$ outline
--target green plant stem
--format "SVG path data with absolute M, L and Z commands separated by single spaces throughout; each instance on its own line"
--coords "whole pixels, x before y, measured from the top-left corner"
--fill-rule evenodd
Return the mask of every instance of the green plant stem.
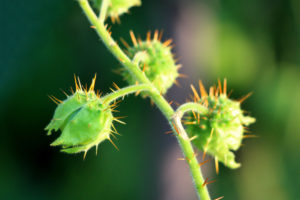
M 191 140 L 188 136 L 181 122 L 181 120 L 183 116 L 186 112 L 193 111 L 198 112 L 196 113 L 204 114 L 208 112 L 207 108 L 199 104 L 195 103 L 185 103 L 178 108 L 174 114 L 172 120 L 173 124 L 177 127 L 176 132 L 177 130 L 177 134 L 181 136 L 181 138 L 184 138 L 186 144 L 190 144 Z M 190 151 L 192 152 L 187 152 L 187 155 L 194 155 L 191 157 L 187 157 L 185 158 L 189 164 L 190 165 L 190 169 L 194 179 L 194 183 L 197 191 L 198 191 L 198 196 L 202 199 L 210 199 L 209 194 L 205 185 L 203 188 L 204 179 L 201 173 L 201 169 L 198 163 L 197 159 L 195 155 L 192 151 L 194 149 L 190 149 L 190 145 L 186 145 L 186 147 L 185 151 Z
M 109 104 L 113 101 L 118 100 L 116 99 L 121 98 L 129 94 L 142 91 L 150 91 L 154 88 L 151 87 L 151 85 L 145 84 L 140 84 L 138 85 L 134 85 L 123 88 L 120 89 L 108 94 L 103 97 L 102 98 L 104 103 L 108 103 Z
M 181 106 L 177 108 L 176 112 L 179 117 L 182 118 L 185 113 L 190 111 L 194 111 L 198 113 L 202 114 L 204 113 L 205 115 L 208 111 L 207 107 L 204 106 L 198 103 L 189 102 L 189 103 L 182 104 Z
M 102 0 L 101 9 L 100 7 L 99 21 L 103 23 L 104 23 L 106 16 L 107 11 L 109 3 L 109 0 Z
M 148 92 L 150 97 L 157 106 L 168 120 L 174 132 L 180 146 L 182 150 L 184 157 L 187 158 L 187 162 L 189 165 L 191 173 L 198 196 L 202 200 L 210 200 L 209 193 L 208 195 L 207 187 L 201 185 L 204 183 L 201 171 L 193 149 L 191 143 L 189 139 L 185 138 L 178 134 L 176 134 L 176 128 L 173 122 L 174 111 L 169 104 L 145 75 L 140 69 L 136 63 L 132 62 L 116 43 L 106 29 L 104 23 L 100 22 L 88 2 L 88 0 L 78 0 L 81 7 L 88 19 L 95 28 L 96 31 L 106 46 L 110 51 L 131 74 L 139 83 L 148 84 L 152 87 L 152 90 Z
M 149 84 L 153 85 L 152 84 L 145 75 L 136 64 L 131 61 L 112 38 L 109 33 L 106 29 L 104 23 L 99 22 L 99 21 L 93 10 L 90 6 L 88 2 L 88 0 L 79 0 L 79 3 L 81 7 L 88 19 L 95 28 L 96 31 L 104 43 L 105 45 L 110 51 L 131 74 L 139 83 Z M 166 100 L 161 96 L 159 91 L 153 86 L 153 89 L 150 96 L 152 99 L 160 109 L 169 120 L 174 112 L 173 110 Z

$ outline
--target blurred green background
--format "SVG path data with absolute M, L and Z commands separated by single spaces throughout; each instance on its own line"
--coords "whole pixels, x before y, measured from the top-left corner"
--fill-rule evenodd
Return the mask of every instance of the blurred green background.
M 87 158 L 83 162 L 82 155 L 69 155 L 60 153 L 59 149 L 48 146 L 57 136 L 48 137 L 43 129 L 50 120 L 56 105 L 49 100 L 48 95 L 64 98 L 60 88 L 66 91 L 73 85 L 73 74 L 79 75 L 83 83 L 90 83 L 95 72 L 99 75 L 95 86 L 106 94 L 114 81 L 120 86 L 127 86 L 118 74 L 111 72 L 121 67 L 113 56 L 108 52 L 86 20 L 76 1 L 72 0 L 59 1 L 45 0 L 12 1 L 2 2 L 0 15 L 2 24 L 1 34 L 0 97 L 1 152 L 0 179 L 0 199 L 127 199 L 194 200 L 195 196 L 186 163 L 177 160 L 181 155 L 174 137 L 163 133 L 169 130 L 167 122 L 156 107 L 151 107 L 148 99 L 144 100 L 138 97 L 130 96 L 120 105 L 118 115 L 129 116 L 125 119 L 127 126 L 116 126 L 122 135 L 115 142 L 121 151 L 117 151 L 108 141 L 100 145 L 97 157 L 94 150 L 88 152 Z M 228 78 L 229 90 L 233 89 L 232 97 L 237 99 L 251 91 L 255 92 L 243 105 L 244 109 L 257 119 L 257 123 L 251 127 L 252 134 L 258 135 L 258 138 L 245 140 L 243 146 L 237 153 L 237 158 L 242 164 L 241 168 L 233 171 L 221 166 L 219 175 L 215 174 L 212 162 L 203 168 L 205 176 L 218 181 L 208 186 L 213 198 L 223 196 L 227 199 L 260 200 L 294 200 L 299 198 L 300 178 L 300 33 L 300 0 L 254 0 L 250 1 L 218 0 L 207 1 L 185 0 L 144 0 L 142 7 L 131 9 L 131 14 L 123 16 L 121 25 L 112 25 L 113 36 L 117 39 L 121 36 L 129 41 L 128 31 L 132 29 L 138 35 L 145 36 L 148 30 L 164 29 L 164 40 L 173 37 L 175 45 L 174 51 L 183 65 L 181 72 L 187 74 L 190 78 L 178 80 L 183 87 L 173 87 L 167 95 L 167 99 L 183 103 L 190 93 L 189 85 L 196 83 L 198 79 L 202 79 L 206 85 L 215 84 L 217 79 Z

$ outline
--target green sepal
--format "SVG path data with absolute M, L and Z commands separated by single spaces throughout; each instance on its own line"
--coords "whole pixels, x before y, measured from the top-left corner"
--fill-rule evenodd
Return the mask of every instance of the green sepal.
M 84 95 L 79 92 L 76 92 L 74 95 L 70 96 L 64 101 L 60 104 L 58 106 L 55 111 L 55 113 L 52 120 L 51 121 L 45 129 L 46 130 L 48 130 L 48 135 L 51 135 L 51 131 L 54 130 L 54 131 L 58 131 L 59 128 L 64 126 L 64 123 L 68 117 L 70 117 L 72 113 L 73 113 L 80 108 L 87 102 L 85 97 L 84 96 Z
M 57 131 L 58 129 L 61 131 L 61 135 L 50 145 L 55 146 L 62 145 L 62 151 L 68 153 L 76 153 L 89 150 L 91 147 L 99 145 L 103 140 L 109 139 L 111 132 L 111 128 L 113 121 L 113 117 L 112 112 L 109 105 L 103 103 L 102 99 L 93 92 L 95 91 L 86 91 L 78 90 L 71 96 L 66 100 L 61 103 L 57 108 L 54 115 L 54 119 L 60 119 L 58 120 L 52 120 L 46 128 L 48 131 L 48 135 L 53 130 Z
M 61 136 L 50 145 L 55 146 L 63 144 L 67 146 L 71 146 L 82 145 L 87 144 L 95 139 L 104 127 L 105 123 L 102 119 L 105 118 L 108 120 L 112 121 L 112 116 L 110 116 L 106 112 L 99 109 L 92 105 L 94 102 L 86 104 L 82 107 L 79 111 L 75 112 L 73 116 L 67 120 L 66 125 L 62 130 Z

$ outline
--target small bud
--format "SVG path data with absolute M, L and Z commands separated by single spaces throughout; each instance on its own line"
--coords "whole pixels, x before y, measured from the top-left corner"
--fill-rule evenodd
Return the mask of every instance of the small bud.
M 169 88 L 173 85 L 176 79 L 179 75 L 177 70 L 179 68 L 176 64 L 171 51 L 170 43 L 171 39 L 163 43 L 160 41 L 161 33 L 160 35 L 157 30 L 154 35 L 153 39 L 151 39 L 150 32 L 148 32 L 147 39 L 146 41 L 137 40 L 132 32 L 130 32 L 133 44 L 130 48 L 126 43 L 128 55 L 134 62 L 138 64 L 139 68 L 143 71 L 148 78 L 161 93 L 165 94 Z M 127 71 L 123 71 L 123 75 L 129 84 L 135 84 L 135 79 Z
M 112 123 L 114 118 L 113 117 L 111 109 L 108 105 L 103 102 L 99 95 L 95 94 L 94 87 L 96 77 L 95 76 L 89 90 L 82 88 L 78 78 L 79 86 L 77 83 L 75 77 L 76 89 L 74 94 L 59 104 L 55 111 L 54 116 L 49 125 L 44 129 L 48 131 L 48 136 L 54 131 L 60 130 L 61 134 L 50 146 L 62 146 L 62 151 L 68 153 L 73 153 L 86 152 L 94 146 L 98 146 L 98 144 L 107 139 L 110 139 L 111 129 Z
M 244 116 L 243 110 L 241 110 L 239 101 L 234 101 L 228 98 L 226 92 L 226 81 L 222 90 L 220 82 L 218 88 L 210 87 L 210 94 L 207 94 L 201 82 L 199 84 L 201 95 L 201 99 L 193 85 L 192 87 L 195 97 L 194 96 L 195 102 L 199 103 L 207 107 L 208 112 L 200 115 L 196 113 L 190 113 L 187 119 L 187 132 L 190 137 L 198 136 L 193 140 L 193 144 L 198 148 L 211 155 L 228 167 L 233 168 L 237 168 L 241 165 L 235 161 L 235 156 L 232 151 L 238 150 L 241 144 L 245 127 L 255 122 L 254 118 L 248 116 Z
M 125 13 L 129 12 L 130 7 L 139 6 L 141 5 L 141 0 L 110 0 L 108 8 L 107 15 L 113 18 L 119 19 L 118 18 L 118 17 Z M 103 0 L 93 0 L 93 4 L 95 8 L 99 9 L 101 7 L 102 1 Z

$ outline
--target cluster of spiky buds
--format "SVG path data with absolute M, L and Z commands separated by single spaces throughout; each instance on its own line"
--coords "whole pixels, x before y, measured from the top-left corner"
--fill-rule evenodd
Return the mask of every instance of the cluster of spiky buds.
M 68 153 L 73 153 L 86 152 L 95 145 L 97 151 L 98 144 L 107 139 L 113 143 L 110 138 L 110 135 L 117 132 L 110 129 L 114 129 L 113 122 L 114 118 L 112 114 L 113 108 L 114 105 L 110 105 L 102 100 L 99 93 L 95 94 L 94 88 L 96 77 L 95 75 L 89 89 L 83 87 L 80 82 L 79 78 L 74 77 L 75 79 L 76 91 L 64 101 L 61 101 L 54 97 L 50 97 L 58 106 L 55 111 L 53 119 L 45 129 L 47 130 L 49 135 L 54 131 L 61 130 L 61 135 L 50 145 L 55 146 L 62 145 L 62 151 Z
M 146 41 L 142 41 L 139 37 L 137 40 L 134 34 L 131 30 L 130 35 L 132 40 L 133 46 L 129 46 L 124 40 L 123 43 L 127 48 L 127 52 L 129 57 L 135 61 L 148 78 L 153 84 L 161 93 L 161 94 L 165 94 L 170 87 L 176 82 L 176 78 L 179 76 L 178 69 L 181 65 L 177 65 L 173 57 L 170 44 L 171 44 L 172 40 L 170 39 L 164 42 L 161 42 L 162 32 L 156 30 L 152 39 L 151 37 L 151 32 L 148 31 Z M 123 75 L 129 84 L 135 84 L 136 80 L 126 71 L 124 71 Z
M 240 107 L 241 102 L 247 98 L 244 98 L 239 101 L 234 101 L 228 98 L 227 93 L 227 83 L 225 78 L 223 88 L 219 80 L 218 88 L 210 87 L 209 94 L 208 95 L 201 81 L 199 81 L 199 85 L 201 97 L 193 86 L 191 86 L 194 94 L 193 99 L 196 103 L 199 103 L 207 107 L 207 113 L 199 114 L 193 112 L 186 118 L 187 132 L 190 137 L 194 137 L 193 144 L 198 148 L 204 151 L 204 157 L 206 152 L 215 157 L 217 166 L 219 160 L 221 162 L 226 166 L 232 168 L 237 168 L 241 165 L 235 161 L 235 156 L 232 151 L 238 150 L 244 137 L 244 128 L 255 121 L 255 119 L 248 116 L 244 116 L 243 111 Z
M 119 21 L 119 16 L 120 16 L 125 13 L 128 13 L 130 8 L 136 6 L 140 6 L 141 4 L 141 0 L 110 0 L 109 3 L 107 13 L 108 16 L 111 17 L 112 21 L 114 22 L 115 20 Z M 99 9 L 101 6 L 103 0 L 93 0 L 93 4 L 95 8 Z

